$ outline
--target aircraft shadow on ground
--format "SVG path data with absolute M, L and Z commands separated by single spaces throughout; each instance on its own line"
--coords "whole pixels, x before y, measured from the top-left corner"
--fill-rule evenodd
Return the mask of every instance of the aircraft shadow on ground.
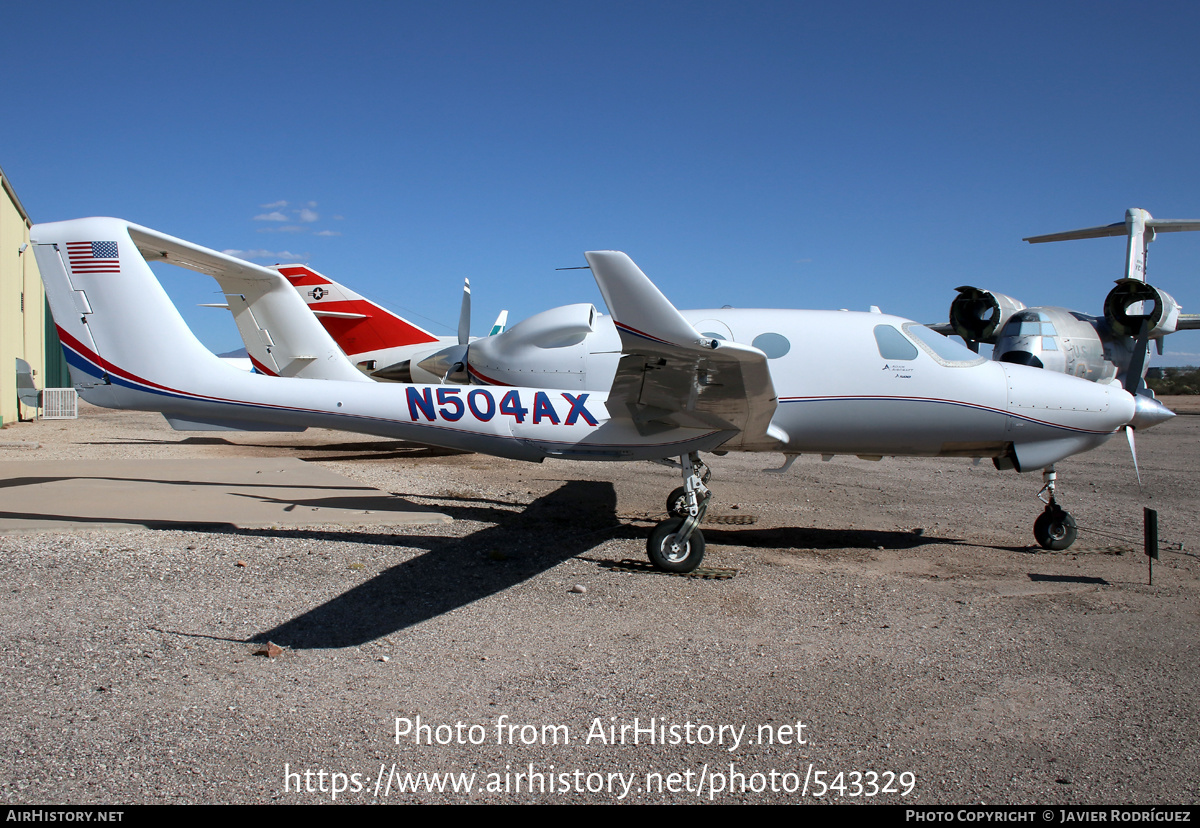
M 572 481 L 534 502 L 520 512 L 490 512 L 498 523 L 464 538 L 432 538 L 412 536 L 391 536 L 378 541 L 424 547 L 427 551 L 278 626 L 254 635 L 249 641 L 274 643 L 296 649 L 337 648 L 360 645 L 431 619 L 508 589 L 587 551 L 610 536 L 602 531 L 616 525 L 616 494 L 610 482 Z
M 757 529 L 717 529 L 702 525 L 706 542 L 712 544 L 720 544 L 753 548 L 786 549 L 907 549 L 934 544 L 954 545 L 963 542 L 957 539 L 941 538 L 912 532 L 792 527 L 784 527 Z
M 1102 577 L 1086 576 L 1075 576 L 1053 575 L 1034 573 L 1028 573 L 1028 577 L 1031 581 L 1038 582 L 1091 584 L 1102 585 L 1108 585 L 1111 583 Z
M 90 480 L 108 481 L 122 483 L 143 483 L 155 485 L 170 485 L 192 487 L 256 488 L 275 489 L 283 488 L 302 490 L 306 489 L 319 490 L 339 490 L 378 493 L 379 490 L 365 484 L 331 485 L 322 484 L 312 485 L 272 482 L 257 483 L 245 482 L 208 481 L 188 479 L 143 478 L 95 475 L 65 475 L 61 476 L 0 478 L 0 488 L 13 488 L 59 482 Z
M 264 442 L 258 443 L 234 442 L 222 437 L 188 437 L 180 439 L 127 438 L 86 442 L 85 445 L 118 445 L 225 446 L 242 449 L 253 448 L 286 450 L 290 452 L 353 452 L 344 457 L 321 457 L 322 461 L 361 459 L 395 459 L 440 457 L 471 453 L 457 450 L 404 441 L 388 441 L 348 442 L 306 445 L 290 443 L 281 444 Z

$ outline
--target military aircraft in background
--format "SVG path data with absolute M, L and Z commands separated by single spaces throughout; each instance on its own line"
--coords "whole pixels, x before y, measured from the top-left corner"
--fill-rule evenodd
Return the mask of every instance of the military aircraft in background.
M 160 411 L 172 420 L 210 428 L 300 429 L 313 426 L 355 431 L 523 460 L 678 460 L 684 483 L 668 500 L 676 515 L 655 527 L 648 541 L 649 558 L 662 569 L 690 572 L 703 559 L 703 533 L 699 530 L 711 493 L 699 451 L 783 452 L 785 470 L 799 454 L 987 457 L 1000 469 L 1042 470 L 1049 503 L 1035 523 L 1035 537 L 1047 548 L 1066 548 L 1075 538 L 1074 520 L 1054 501 L 1055 462 L 1102 444 L 1122 428 L 1147 428 L 1173 415 L 1159 403 L 1114 386 L 1009 363 L 989 361 L 918 323 L 885 314 L 832 311 L 722 309 L 680 313 L 624 252 L 595 250 L 584 255 L 612 316 L 584 303 L 544 312 L 499 335 L 468 344 L 461 358 L 471 378 L 486 385 L 372 383 L 345 357 L 281 273 L 119 219 L 92 218 L 36 225 L 30 235 L 75 385 L 86 400 L 107 407 Z M 147 263 L 158 259 L 209 274 L 220 282 L 244 336 L 272 342 L 278 377 L 247 374 L 224 364 L 199 343 L 173 306 Z
M 448 371 L 453 369 L 470 341 L 471 292 L 469 279 L 465 281 L 456 338 L 437 336 L 345 286 L 304 265 L 276 265 L 271 268 L 278 270 L 300 293 L 305 302 L 340 348 L 363 372 L 378 380 L 400 382 L 440 382 Z M 507 324 L 508 310 L 502 310 L 487 335 L 493 336 L 503 332 Z
M 328 334 L 359 370 L 376 380 L 403 382 L 439 382 L 470 341 L 471 295 L 469 279 L 465 280 L 457 337 L 437 336 L 305 265 L 273 265 L 268 268 L 276 271 L 295 288 Z M 247 298 L 236 283 L 222 283 L 222 290 L 226 292 L 226 302 L 206 303 L 202 307 L 229 309 L 233 314 L 246 349 L 249 366 L 260 373 L 275 376 L 280 375 L 282 359 L 285 365 L 292 364 L 299 352 L 282 352 L 270 332 L 282 327 L 272 313 L 275 302 L 259 302 L 260 296 Z M 507 323 L 508 310 L 502 310 L 488 335 L 503 333 Z M 421 365 L 427 363 L 436 373 L 425 370 Z
M 951 305 L 949 323 L 932 326 L 941 333 L 959 335 L 972 350 L 978 351 L 980 343 L 992 345 L 994 360 L 1037 367 L 1100 382 L 1117 381 L 1130 393 L 1143 393 L 1149 343 L 1154 341 L 1161 356 L 1164 336 L 1176 331 L 1200 329 L 1200 314 L 1182 314 L 1179 305 L 1170 295 L 1146 282 L 1147 247 L 1158 233 L 1200 230 L 1200 221 L 1154 219 L 1146 210 L 1131 207 L 1121 223 L 1025 238 L 1030 244 L 1125 235 L 1128 239 L 1125 273 L 1105 299 L 1102 316 L 1094 316 L 1059 307 L 1028 307 L 1006 294 L 963 285 Z

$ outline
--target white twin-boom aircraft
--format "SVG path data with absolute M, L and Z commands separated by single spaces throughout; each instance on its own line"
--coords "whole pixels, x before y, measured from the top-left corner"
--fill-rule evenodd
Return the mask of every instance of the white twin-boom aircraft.
M 1051 498 L 1034 529 L 1040 544 L 1062 549 L 1075 539 L 1074 520 L 1054 502 L 1055 462 L 1100 445 L 1121 428 L 1147 428 L 1173 415 L 1159 403 L 1120 388 L 1025 366 L 989 361 L 917 323 L 877 312 L 724 309 L 680 312 L 625 254 L 611 250 L 584 254 L 612 316 L 604 319 L 590 306 L 570 306 L 572 325 L 557 326 L 562 348 L 594 340 L 605 347 L 580 356 L 606 368 L 602 385 L 593 370 L 582 384 L 568 372 L 561 387 L 550 387 L 545 373 L 530 385 L 401 384 L 370 381 L 348 360 L 279 272 L 115 218 L 91 218 L 36 225 L 30 235 L 75 386 L 86 400 L 104 407 L 160 411 L 176 426 L 278 430 L 323 426 L 522 460 L 678 460 L 685 485 L 667 500 L 675 516 L 654 528 L 648 546 L 651 560 L 664 570 L 691 571 L 703 558 L 702 521 L 710 494 L 699 451 L 783 452 L 788 467 L 799 453 L 848 454 L 875 459 L 886 455 L 984 457 L 1019 472 L 1041 469 Z M 281 358 L 280 377 L 248 373 L 224 363 L 196 340 L 147 263 L 162 260 L 212 275 L 219 281 L 242 332 Z M 591 336 L 606 322 L 617 336 Z M 506 377 L 520 376 L 521 365 L 509 365 Z M 519 333 L 517 326 L 492 340 Z

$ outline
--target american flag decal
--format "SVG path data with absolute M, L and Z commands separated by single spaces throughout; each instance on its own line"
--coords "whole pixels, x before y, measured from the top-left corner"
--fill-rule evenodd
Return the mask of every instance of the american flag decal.
M 91 242 L 68 242 L 66 246 L 69 260 L 72 271 L 76 273 L 120 273 L 120 267 L 118 253 L 118 243 L 114 241 L 93 241 Z

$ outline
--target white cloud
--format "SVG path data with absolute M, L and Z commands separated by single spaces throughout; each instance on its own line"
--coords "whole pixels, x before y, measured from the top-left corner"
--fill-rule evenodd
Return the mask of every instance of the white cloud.
M 287 233 L 303 233 L 308 232 L 308 228 L 295 225 L 287 225 L 289 226 L 273 227 L 266 227 L 258 228 L 256 232 L 265 233 L 272 233 L 276 232 Z
M 332 236 L 340 236 L 343 234 L 338 231 L 326 230 L 322 230 L 314 234 L 317 236 L 327 237 Z
M 262 249 L 247 250 L 229 249 L 221 251 L 225 254 L 245 259 L 266 259 L 276 261 L 294 261 L 303 260 L 308 258 L 308 254 L 295 254 L 288 251 L 273 251 Z
M 300 221 L 307 223 L 315 222 L 319 219 L 319 215 L 314 211 L 310 209 L 303 209 L 298 211 Z
M 281 200 L 273 203 L 260 205 L 262 209 L 272 210 L 284 208 L 288 206 L 289 202 L 285 200 Z
M 289 220 L 286 215 L 275 210 L 274 212 L 258 215 L 254 217 L 254 221 L 277 221 L 284 222 Z

